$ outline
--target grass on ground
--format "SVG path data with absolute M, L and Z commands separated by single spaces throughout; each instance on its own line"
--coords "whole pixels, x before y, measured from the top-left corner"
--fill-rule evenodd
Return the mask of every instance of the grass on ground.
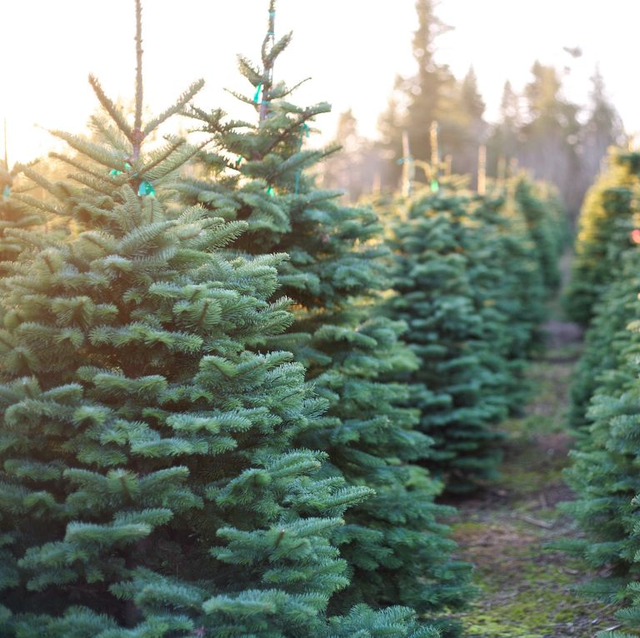
M 481 592 L 469 611 L 460 615 L 468 638 L 561 638 L 570 637 L 591 638 L 599 631 L 617 626 L 612 616 L 614 608 L 581 596 L 576 589 L 591 577 L 587 564 L 544 547 L 558 538 L 579 534 L 573 522 L 557 510 L 558 503 L 572 499 L 572 494 L 562 481 L 562 470 L 569 464 L 567 455 L 573 444 L 571 434 L 567 431 L 565 418 L 571 372 L 579 351 L 579 342 L 555 344 L 530 367 L 529 376 L 538 392 L 521 418 L 511 420 L 503 426 L 509 436 L 501 478 L 489 487 L 479 498 L 458 503 L 460 514 L 453 531 L 462 551 L 462 558 L 475 564 L 475 583 Z M 568 329 L 567 325 L 555 322 L 559 330 Z

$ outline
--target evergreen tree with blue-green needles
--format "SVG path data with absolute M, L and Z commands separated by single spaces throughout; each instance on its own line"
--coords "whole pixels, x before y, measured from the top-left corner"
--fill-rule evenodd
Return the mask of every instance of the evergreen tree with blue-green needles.
M 26 247 L 0 286 L 0 544 L 1 634 L 10 638 L 134 638 L 191 636 L 279 638 L 295 636 L 437 638 L 437 632 L 417 622 L 412 610 L 395 608 L 380 612 L 357 606 L 346 617 L 327 619 L 326 608 L 331 595 L 349 585 L 347 566 L 330 539 L 344 526 L 343 512 L 371 494 L 369 487 L 347 486 L 341 477 L 320 474 L 327 454 L 292 446 L 295 439 L 314 424 L 327 404 L 304 383 L 304 368 L 285 351 L 255 352 L 257 345 L 285 330 L 291 322 L 288 299 L 276 297 L 282 253 L 244 259 L 221 250 L 246 230 L 245 221 L 226 222 L 195 207 L 169 212 L 165 201 L 171 197 L 163 184 L 194 150 L 178 140 L 147 154 L 144 139 L 197 92 L 197 83 L 171 109 L 145 125 L 142 121 L 141 8 L 136 0 L 138 64 L 134 123 L 108 99 L 95 79 L 91 83 L 108 116 L 96 123 L 102 142 L 61 134 L 79 154 L 60 157 L 76 170 L 70 179 L 50 184 L 31 169 L 24 171 L 54 198 L 45 202 L 23 194 L 21 201 L 51 215 L 68 214 L 73 231 L 64 242 L 39 232 L 7 231 L 7 235 Z
M 438 520 L 451 509 L 435 505 L 433 499 L 442 487 L 415 463 L 431 455 L 430 440 L 415 429 L 416 412 L 406 405 L 407 386 L 388 379 L 415 369 L 416 360 L 398 338 L 405 326 L 382 316 L 379 297 L 388 286 L 381 226 L 371 209 L 344 206 L 339 200 L 340 193 L 316 188 L 309 170 L 335 149 L 309 149 L 307 140 L 315 118 L 329 110 L 327 103 L 303 108 L 290 102 L 291 88 L 274 80 L 273 66 L 290 41 L 290 34 L 275 40 L 275 2 L 270 3 L 269 27 L 259 66 L 240 56 L 240 71 L 252 86 L 249 96 L 236 96 L 255 111 L 255 121 L 229 121 L 220 110 L 192 110 L 202 129 L 213 136 L 216 144 L 201 154 L 197 170 L 200 175 L 178 185 L 189 203 L 203 203 L 213 216 L 246 221 L 250 230 L 234 243 L 236 253 L 256 258 L 271 251 L 286 252 L 291 257 L 281 271 L 282 290 L 295 300 L 294 323 L 284 335 L 264 340 L 267 350 L 288 349 L 309 369 L 309 379 L 320 396 L 328 401 L 329 409 L 316 426 L 300 432 L 296 443 L 327 453 L 329 461 L 323 476 L 344 478 L 349 485 L 374 488 L 376 495 L 345 514 L 346 525 L 333 536 L 350 568 L 351 586 L 333 599 L 331 609 L 342 612 L 360 601 L 379 608 L 395 604 L 409 605 L 432 618 L 463 605 L 469 597 L 468 566 L 450 558 L 455 545 L 448 537 L 449 529 Z M 457 623 L 439 619 L 435 622 L 448 636 L 458 633 Z
M 610 155 L 607 168 L 587 193 L 579 218 L 579 230 L 575 245 L 576 253 L 571 277 L 564 299 L 566 310 L 570 318 L 587 327 L 594 316 L 595 307 L 601 295 L 613 280 L 613 274 L 618 272 L 621 256 L 631 245 L 630 232 L 633 227 L 632 217 L 635 211 L 632 203 L 637 200 L 637 192 L 640 185 L 640 153 L 631 153 L 614 150 Z

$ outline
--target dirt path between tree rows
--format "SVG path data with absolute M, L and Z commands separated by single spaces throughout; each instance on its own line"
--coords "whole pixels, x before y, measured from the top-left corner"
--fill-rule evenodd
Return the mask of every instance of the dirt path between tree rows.
M 580 332 L 575 325 L 552 320 L 546 326 L 548 347 L 545 353 L 532 364 L 528 375 L 535 395 L 521 418 L 511 420 L 503 426 L 509 436 L 501 478 L 480 497 L 457 503 L 460 513 L 454 528 L 454 535 L 462 550 L 461 558 L 476 564 L 474 581 L 481 592 L 469 611 L 461 615 L 468 638 L 560 638 L 569 637 L 592 638 L 598 631 L 618 626 L 612 615 L 616 608 L 587 599 L 575 591 L 576 585 L 588 581 L 591 575 L 587 565 L 561 553 L 544 549 L 547 544 L 559 538 L 579 534 L 570 518 L 562 512 L 560 504 L 572 499 L 572 492 L 562 481 L 562 471 L 569 463 L 568 453 L 574 444 L 564 416 L 568 405 L 570 377 L 581 348 Z

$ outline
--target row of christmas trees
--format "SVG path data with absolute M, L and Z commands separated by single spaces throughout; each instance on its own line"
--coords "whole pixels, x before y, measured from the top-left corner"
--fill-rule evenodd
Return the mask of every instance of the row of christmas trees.
M 587 560 L 603 576 L 589 584 L 587 591 L 609 602 L 625 602 L 626 606 L 617 615 L 623 626 L 623 630 L 602 633 L 609 638 L 631 638 L 640 628 L 640 514 L 638 496 L 640 492 L 640 391 L 639 374 L 640 266 L 638 215 L 640 208 L 640 153 L 616 151 L 610 157 L 608 167 L 588 194 L 582 213 L 572 280 L 566 298 L 568 314 L 588 328 L 584 353 L 577 368 L 572 389 L 571 422 L 579 434 L 579 445 L 567 477 L 578 498 L 569 508 L 587 536 L 582 540 L 564 543 L 563 547 Z
M 510 414 L 520 413 L 529 393 L 522 375 L 528 356 L 541 345 L 539 327 L 545 316 L 545 301 L 559 283 L 558 260 L 565 238 L 562 210 L 553 193 L 520 177 L 496 186 L 490 195 L 482 196 L 459 189 L 454 180 L 442 180 L 435 193 L 418 194 L 405 203 L 396 199 L 381 207 L 392 255 L 392 284 L 395 294 L 385 304 L 388 313 L 408 326 L 403 338 L 418 359 L 419 369 L 406 378 L 410 384 L 410 405 L 420 408 L 419 428 L 435 441 L 428 466 L 444 479 L 448 492 L 463 493 L 477 489 L 479 483 L 495 477 L 501 454 L 499 424 Z
M 240 70 L 251 86 L 250 96 L 237 96 L 255 110 L 255 122 L 230 121 L 221 111 L 193 107 L 198 82 L 157 118 L 144 122 L 140 0 L 136 0 L 137 58 L 135 110 L 131 119 L 90 79 L 103 113 L 92 117 L 89 138 L 54 132 L 70 149 L 55 156 L 72 172 L 67 178 L 50 182 L 34 167 L 18 167 L 22 181 L 6 175 L 1 207 L 0 352 L 0 626 L 7 637 L 128 638 L 183 636 L 443 637 L 459 635 L 459 626 L 445 616 L 470 600 L 469 566 L 451 557 L 456 548 L 442 519 L 453 511 L 433 502 L 445 485 L 452 492 L 466 492 L 494 474 L 500 451 L 496 424 L 523 405 L 520 371 L 534 346 L 547 292 L 558 283 L 557 259 L 562 243 L 561 215 L 553 195 L 521 178 L 496 187 L 492 196 L 471 195 L 451 181 L 405 201 L 376 202 L 380 211 L 342 206 L 336 193 L 316 189 L 309 170 L 330 151 L 304 149 L 311 123 L 329 106 L 298 107 L 288 100 L 292 89 L 274 79 L 274 63 L 290 42 L 289 34 L 276 41 L 274 0 L 259 66 L 240 57 Z M 189 114 L 207 141 L 199 147 L 173 135 L 152 143 L 159 126 L 177 113 Z

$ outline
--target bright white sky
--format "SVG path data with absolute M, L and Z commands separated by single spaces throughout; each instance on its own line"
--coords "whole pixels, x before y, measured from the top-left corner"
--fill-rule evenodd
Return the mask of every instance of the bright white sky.
M 457 29 L 441 39 L 439 59 L 461 77 L 473 63 L 491 116 L 495 113 L 505 79 L 510 79 L 519 90 L 527 80 L 534 59 L 572 69 L 567 78 L 568 93 L 572 99 L 585 100 L 589 77 L 599 61 L 611 96 L 631 133 L 640 129 L 640 85 L 635 74 L 640 0 L 470 0 L 441 0 L 439 16 Z M 1 16 L 0 57 L 2 64 L 0 116 L 8 118 L 10 159 L 23 161 L 47 150 L 50 144 L 49 134 L 33 125 L 79 132 L 96 103 L 85 77 L 91 72 L 98 75 L 110 96 L 129 99 L 133 92 L 133 0 L 16 0 L 3 3 Z M 296 101 L 303 104 L 326 100 L 334 104 L 334 114 L 317 123 L 327 138 L 334 132 L 336 114 L 352 106 L 363 133 L 374 136 L 378 114 L 384 109 L 396 73 L 412 73 L 411 39 L 416 22 L 413 0 L 278 0 L 277 33 L 295 29 L 294 42 L 275 72 L 290 82 L 312 75 L 313 80 L 299 90 Z M 243 53 L 256 60 L 265 29 L 267 0 L 145 0 L 145 57 L 146 101 L 154 113 L 164 108 L 193 80 L 203 77 L 208 85 L 197 102 L 204 107 L 234 109 L 236 103 L 222 88 L 246 89 L 236 70 L 235 53 Z M 575 61 L 562 51 L 562 46 L 581 46 L 585 56 Z

